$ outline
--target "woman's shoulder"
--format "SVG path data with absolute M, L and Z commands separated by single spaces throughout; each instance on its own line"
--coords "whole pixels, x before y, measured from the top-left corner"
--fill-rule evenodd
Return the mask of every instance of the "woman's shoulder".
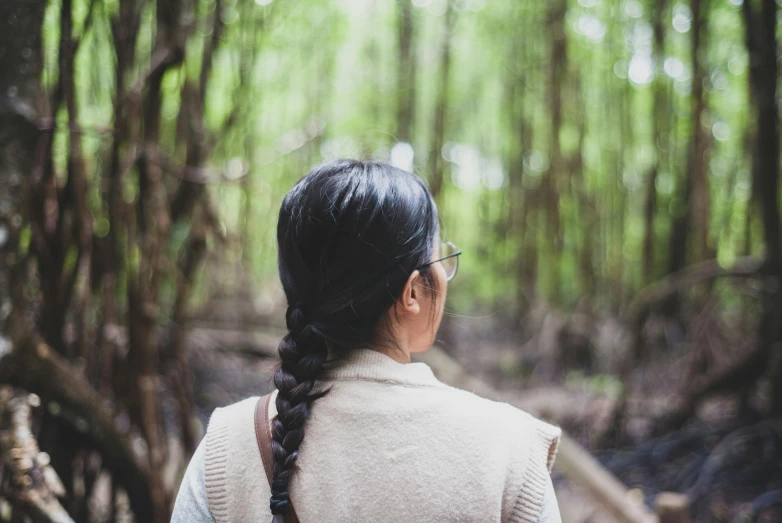
M 213 411 L 206 431 L 205 446 L 204 473 L 207 498 L 212 515 L 219 521 L 248 521 L 257 520 L 248 511 L 256 509 L 254 504 L 234 504 L 235 500 L 248 499 L 260 492 L 268 489 L 262 458 L 257 446 L 254 423 L 254 415 L 259 396 L 253 396 Z M 261 472 L 248 474 L 248 470 Z
M 561 429 L 509 403 L 496 399 L 492 399 L 481 396 L 473 392 L 447 385 L 439 389 L 443 395 L 448 398 L 449 410 L 468 424 L 474 427 L 481 427 L 494 433 L 495 437 L 506 438 L 512 443 L 524 445 L 533 444 L 545 458 L 546 467 L 550 470 L 554 460 L 562 433 Z
M 245 398 L 224 406 L 215 408 L 210 418 L 219 417 L 231 417 L 240 415 L 249 412 L 253 412 L 260 397 L 261 396 L 250 396 L 252 397 Z
M 205 453 L 207 469 L 211 463 L 223 462 L 229 454 L 241 448 L 245 452 L 249 449 L 255 448 L 255 426 L 254 418 L 255 410 L 259 397 L 253 396 L 223 407 L 216 408 L 212 413 L 207 427 L 205 439 L 206 445 Z
M 207 437 L 216 437 L 225 432 L 238 425 L 253 423 L 254 412 L 260 396 L 252 396 L 222 407 L 215 408 L 211 414 L 207 428 Z
M 445 400 L 463 412 L 483 417 L 495 417 L 503 419 L 510 423 L 524 424 L 529 423 L 544 423 L 527 412 L 499 398 L 488 398 L 471 391 L 445 384 L 442 384 L 436 391 L 442 395 Z

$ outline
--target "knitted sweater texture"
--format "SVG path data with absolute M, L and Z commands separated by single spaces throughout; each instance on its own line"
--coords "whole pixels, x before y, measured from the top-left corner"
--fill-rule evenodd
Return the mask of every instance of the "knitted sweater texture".
M 439 382 L 428 365 L 420 362 L 403 364 L 371 349 L 360 349 L 328 366 L 317 382 L 316 390 L 331 387 L 331 392 L 314 403 L 298 458 L 298 469 L 289 486 L 290 498 L 302 523 L 347 521 L 376 522 L 466 522 L 537 523 L 561 431 L 506 403 L 495 402 Z M 205 440 L 204 480 L 209 508 L 216 523 L 270 521 L 269 488 L 256 441 L 253 419 L 257 396 L 213 412 Z M 275 408 L 270 408 L 269 418 L 276 416 Z

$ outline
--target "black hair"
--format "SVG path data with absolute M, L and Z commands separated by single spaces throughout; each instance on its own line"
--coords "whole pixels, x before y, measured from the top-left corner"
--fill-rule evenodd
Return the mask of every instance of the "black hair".
M 281 204 L 277 229 L 279 275 L 288 303 L 286 318 L 288 333 L 279 344 L 280 363 L 274 375 L 274 383 L 279 391 L 276 399 L 277 415 L 272 422 L 273 477 L 270 504 L 274 523 L 281 523 L 291 504 L 287 490 L 304 436 L 304 425 L 314 401 L 330 391 L 313 392 L 315 381 L 327 362 L 330 346 L 334 354 L 357 348 L 367 348 L 378 342 L 381 323 L 402 292 L 409 277 L 417 267 L 431 259 L 439 233 L 437 209 L 432 197 L 423 181 L 411 173 L 383 163 L 351 160 L 336 160 L 318 166 L 294 185 Z M 436 290 L 432 271 L 422 271 L 422 277 L 433 294 Z M 389 338 L 381 342 L 394 344 Z

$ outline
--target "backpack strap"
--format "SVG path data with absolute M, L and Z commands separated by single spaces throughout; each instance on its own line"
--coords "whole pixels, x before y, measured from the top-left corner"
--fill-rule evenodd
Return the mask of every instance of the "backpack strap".
M 254 418 L 256 437 L 262 460 L 269 485 L 273 483 L 273 475 L 272 468 L 273 458 L 271 446 L 271 426 L 268 418 L 271 399 L 273 393 L 269 393 L 259 399 L 256 405 Z M 299 523 L 299 520 L 291 501 L 291 505 L 290 509 L 284 516 L 284 523 Z

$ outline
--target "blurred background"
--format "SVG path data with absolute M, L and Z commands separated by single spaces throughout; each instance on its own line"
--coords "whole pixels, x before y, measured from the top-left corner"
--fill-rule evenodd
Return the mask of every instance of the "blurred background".
M 518 406 L 561 426 L 571 437 L 560 452 L 555 482 L 565 521 L 641 521 L 649 512 L 671 510 L 694 521 L 782 521 L 782 238 L 779 210 L 780 0 L 207 0 L 4 0 L 0 6 L 0 485 L 0 521 L 167 521 L 182 474 L 214 408 L 269 391 L 286 305 L 277 277 L 275 228 L 280 200 L 296 181 L 323 160 L 354 156 L 390 162 L 424 178 L 438 202 L 446 238 L 464 250 L 436 347 L 421 356 L 442 380 Z

